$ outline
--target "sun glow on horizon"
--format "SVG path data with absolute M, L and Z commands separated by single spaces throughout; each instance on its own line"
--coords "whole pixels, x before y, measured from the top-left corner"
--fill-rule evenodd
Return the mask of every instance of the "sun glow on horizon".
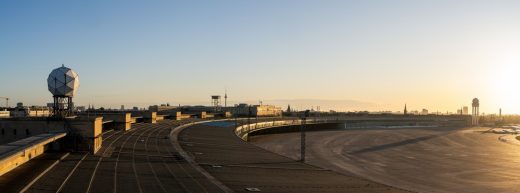
M 520 82 L 520 62 L 514 62 L 512 61 L 505 64 L 497 67 L 496 73 L 494 77 L 493 84 L 493 99 L 496 103 L 496 105 L 500 106 L 510 112 L 516 114 L 520 113 L 520 90 L 518 86 Z

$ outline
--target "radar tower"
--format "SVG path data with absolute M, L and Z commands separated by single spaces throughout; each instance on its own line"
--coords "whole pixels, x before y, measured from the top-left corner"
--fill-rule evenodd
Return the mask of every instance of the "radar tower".
M 49 75 L 47 80 L 48 86 L 48 90 L 52 93 L 53 97 L 53 106 L 52 117 L 58 118 L 62 118 L 70 116 L 73 116 L 73 103 L 72 98 L 74 97 L 75 93 L 79 86 L 79 78 L 76 72 L 75 73 L 72 69 L 65 67 L 62 63 L 62 67 L 57 68 L 52 71 Z

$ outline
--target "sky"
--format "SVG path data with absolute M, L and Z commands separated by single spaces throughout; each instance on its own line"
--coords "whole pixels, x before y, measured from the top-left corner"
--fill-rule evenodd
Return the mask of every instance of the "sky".
M 80 87 L 74 99 L 77 105 L 93 104 L 106 107 L 135 106 L 146 107 L 151 104 L 210 104 L 210 95 L 228 93 L 230 104 L 242 102 L 286 105 L 294 102 L 294 108 L 305 109 L 322 105 L 321 110 L 334 109 L 344 111 L 368 110 L 373 111 L 384 110 L 401 111 L 406 103 L 409 110 L 454 111 L 462 106 L 470 106 L 472 98 L 477 97 L 481 100 L 481 112 L 496 114 L 501 107 L 506 114 L 520 114 L 519 86 L 520 79 L 520 1 L 437 0 L 433 1 L 387 0 L 337 0 L 291 0 L 125 1 L 120 0 L 108 1 L 7 1 L 0 1 L 0 96 L 11 98 L 11 102 L 22 102 L 26 104 L 43 105 L 52 100 L 46 85 L 47 74 L 62 64 L 75 70 L 80 76 Z

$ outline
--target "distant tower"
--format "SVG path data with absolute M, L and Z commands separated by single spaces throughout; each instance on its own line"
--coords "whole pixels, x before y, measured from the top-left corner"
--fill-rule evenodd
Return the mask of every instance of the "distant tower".
M 289 104 L 286 111 L 286 112 L 290 113 L 291 112 L 291 108 Z
M 211 97 L 212 101 L 212 105 L 215 109 L 215 111 L 218 111 L 220 106 L 220 102 L 221 96 L 219 95 L 214 95 L 212 96 Z
M 478 125 L 479 123 L 479 102 L 478 98 L 474 98 L 472 102 L 472 125 Z
M 502 115 L 502 109 L 500 107 L 499 112 L 499 116 L 501 119 Z
M 469 113 L 468 107 L 466 106 L 464 106 L 462 111 L 463 111 L 464 116 L 465 115 L 468 115 Z
M 75 93 L 79 86 L 79 78 L 76 72 L 73 71 L 73 70 L 62 65 L 62 67 L 57 68 L 52 71 L 49 75 L 47 80 L 48 84 L 48 89 L 53 95 L 54 100 L 53 105 L 53 109 L 52 116 L 58 118 L 62 118 L 70 116 L 73 116 L 73 103 L 72 99 Z
M 227 90 L 225 90 L 225 95 L 224 99 L 225 97 L 225 102 L 224 107 L 227 107 L 227 101 L 228 97 L 227 94 Z
M 407 106 L 405 103 L 404 111 L 404 115 L 408 115 Z

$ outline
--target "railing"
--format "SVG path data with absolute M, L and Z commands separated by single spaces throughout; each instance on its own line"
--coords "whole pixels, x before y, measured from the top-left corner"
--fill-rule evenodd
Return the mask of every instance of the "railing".
M 288 126 L 301 125 L 303 121 L 300 119 L 294 119 L 290 120 L 274 120 L 270 121 L 258 122 L 237 126 L 235 130 L 235 134 L 240 138 L 246 141 L 248 134 L 263 129 L 270 128 Z M 315 124 L 332 123 L 336 123 L 340 121 L 345 121 L 339 119 L 335 117 L 329 117 L 325 118 L 316 118 L 308 119 L 306 120 L 306 124 Z
M 345 128 L 362 128 L 382 126 L 392 126 L 392 124 L 386 124 L 380 125 L 367 123 L 375 121 L 378 122 L 396 121 L 415 122 L 415 126 L 422 126 L 434 125 L 442 125 L 459 122 L 463 123 L 467 122 L 465 117 L 457 117 L 453 118 L 440 116 L 421 116 L 399 117 L 346 117 L 337 116 L 333 117 L 315 117 L 307 118 L 306 124 L 341 123 L 345 123 Z M 268 128 L 299 125 L 302 123 L 302 120 L 296 117 L 286 118 L 265 118 L 261 119 L 251 118 L 244 118 L 240 119 L 240 124 L 236 120 L 236 126 L 235 133 L 240 139 L 247 140 L 249 134 L 256 131 Z M 420 123 L 425 121 L 429 123 L 425 125 Z M 244 124 L 245 119 L 248 121 Z

